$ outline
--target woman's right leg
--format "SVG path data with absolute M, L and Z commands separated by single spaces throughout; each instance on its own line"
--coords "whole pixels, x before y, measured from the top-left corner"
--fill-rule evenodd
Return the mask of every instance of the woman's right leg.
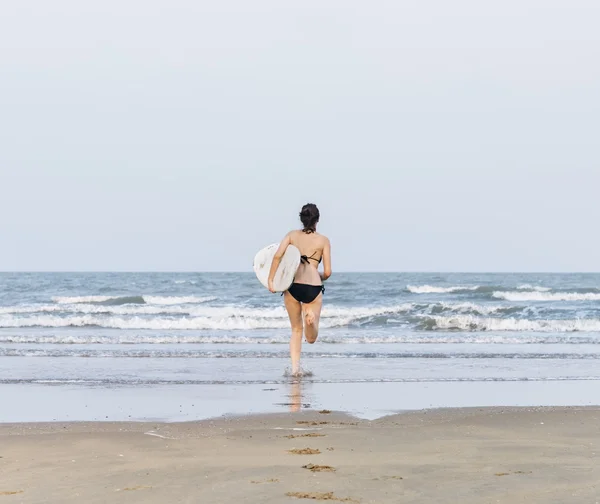
M 303 328 L 302 315 L 302 308 L 301 303 L 296 300 L 287 290 L 284 295 L 284 301 L 291 325 L 292 333 L 290 341 L 290 354 L 292 365 L 292 375 L 298 374 L 300 370 L 300 356 L 301 352 Z

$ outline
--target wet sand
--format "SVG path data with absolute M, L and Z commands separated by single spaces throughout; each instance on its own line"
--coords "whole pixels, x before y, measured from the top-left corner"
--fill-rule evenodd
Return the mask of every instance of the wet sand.
M 229 418 L 182 423 L 124 422 L 0 424 L 0 503 L 19 503 L 257 503 L 332 502 L 363 503 L 561 503 L 595 503 L 600 500 L 600 407 L 545 408 L 483 408 L 426 410 L 404 413 L 370 421 L 326 410 Z

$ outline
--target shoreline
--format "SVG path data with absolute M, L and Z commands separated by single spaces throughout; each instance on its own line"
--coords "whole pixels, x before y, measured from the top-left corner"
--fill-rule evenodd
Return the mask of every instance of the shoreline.
M 498 502 L 589 503 L 598 501 L 600 466 L 597 462 L 600 446 L 600 406 L 568 407 L 503 407 L 441 408 L 400 413 L 370 420 L 328 410 L 234 416 L 190 422 L 83 422 L 0 424 L 0 472 L 0 496 L 14 496 L 14 502 L 29 503 L 113 502 L 118 503 L 207 502 L 232 503 L 249 502 L 280 503 L 327 501 L 356 503 L 439 502 L 474 504 Z
M 318 424 L 322 419 L 345 422 L 346 424 L 369 426 L 375 424 L 406 419 L 420 418 L 421 423 L 442 418 L 463 419 L 482 414 L 493 416 L 511 414 L 559 413 L 575 413 L 580 411 L 597 412 L 600 420 L 600 404 L 597 405 L 550 406 L 501 406 L 439 407 L 400 411 L 372 419 L 362 418 L 345 411 L 333 410 L 318 410 L 313 409 L 295 412 L 226 414 L 194 420 L 174 421 L 155 420 L 101 421 L 55 421 L 9 422 L 0 423 L 0 437 L 13 429 L 24 427 L 34 430 L 39 429 L 59 433 L 66 428 L 73 429 L 69 432 L 86 432 L 86 428 L 90 427 L 101 432 L 109 432 L 116 428 L 120 431 L 130 428 L 134 431 L 143 426 L 157 426 L 176 429 L 187 427 L 223 427 L 227 425 L 243 426 L 247 424 L 252 425 L 257 422 L 289 421 L 290 419 L 303 424 L 305 419 L 310 427 L 287 427 L 290 429 L 300 431 L 305 430 L 312 431 L 320 429 Z
M 204 385 L 164 384 L 160 385 L 97 387 L 82 385 L 24 384 L 0 384 L 0 398 L 7 407 L 0 408 L 0 425 L 9 423 L 70 422 L 139 422 L 143 421 L 172 423 L 251 414 L 294 413 L 324 410 L 343 411 L 360 419 L 373 420 L 402 412 L 449 408 L 496 407 L 575 407 L 600 405 L 600 380 L 516 381 L 443 381 L 419 382 L 356 382 L 342 383 L 304 382 L 300 381 L 274 384 L 220 384 Z

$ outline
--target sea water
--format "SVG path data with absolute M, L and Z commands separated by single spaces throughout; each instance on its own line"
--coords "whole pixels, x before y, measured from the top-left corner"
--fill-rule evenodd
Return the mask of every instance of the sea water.
M 281 296 L 266 291 L 252 273 L 4 273 L 0 275 L 0 390 L 11 385 L 52 387 L 53 393 L 62 386 L 95 391 L 122 387 L 151 389 L 165 386 L 214 386 L 218 396 L 219 386 L 268 386 L 288 383 L 290 326 Z M 477 274 L 337 273 L 327 281 L 318 342 L 313 345 L 303 344 L 302 367 L 311 373 L 302 379 L 304 384 L 547 382 L 600 382 L 600 274 Z

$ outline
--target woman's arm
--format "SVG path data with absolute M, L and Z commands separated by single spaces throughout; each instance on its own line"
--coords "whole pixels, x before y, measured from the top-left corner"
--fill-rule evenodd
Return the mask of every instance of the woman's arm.
M 291 237 L 289 232 L 281 242 L 273 258 L 268 278 L 268 287 L 270 291 L 274 293 L 275 291 L 273 287 L 273 280 L 278 267 L 285 252 L 287 248 L 291 242 Z
M 326 242 L 323 249 L 323 272 L 321 273 L 321 277 L 323 281 L 327 280 L 331 276 L 332 272 L 331 267 L 331 248 L 329 239 L 326 238 Z

